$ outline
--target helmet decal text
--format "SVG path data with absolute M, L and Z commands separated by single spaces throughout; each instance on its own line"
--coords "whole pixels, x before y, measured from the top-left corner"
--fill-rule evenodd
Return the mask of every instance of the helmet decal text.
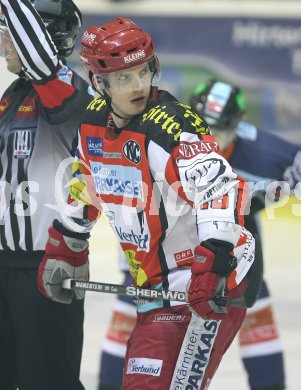
M 125 57 L 124 58 L 124 62 L 126 63 L 130 63 L 134 61 L 139 60 L 145 57 L 145 52 L 144 50 L 140 50 L 136 53 L 133 53 Z
M 90 33 L 87 31 L 86 30 L 83 36 L 82 41 L 82 42 L 88 45 L 92 45 L 95 40 L 96 36 L 95 34 L 91 33 Z

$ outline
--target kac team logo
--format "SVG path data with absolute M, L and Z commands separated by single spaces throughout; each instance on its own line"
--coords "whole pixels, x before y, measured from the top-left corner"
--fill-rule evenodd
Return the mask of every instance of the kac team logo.
M 134 163 L 135 164 L 139 164 L 141 160 L 141 149 L 139 145 L 136 141 L 132 140 L 130 140 L 126 142 L 123 147 L 123 152 L 125 156 L 129 161 Z

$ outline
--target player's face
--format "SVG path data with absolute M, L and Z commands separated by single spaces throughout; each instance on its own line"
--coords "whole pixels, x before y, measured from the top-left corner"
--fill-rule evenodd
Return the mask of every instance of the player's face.
M 18 74 L 21 71 L 22 67 L 21 63 L 16 50 L 12 41 L 9 34 L 7 27 L 1 25 L 0 30 L 0 56 L 4 57 L 6 60 L 7 64 L 7 68 L 10 72 Z
M 152 73 L 147 62 L 134 68 L 118 72 L 110 73 L 108 76 L 109 87 L 108 91 L 111 98 L 111 102 L 113 111 L 125 118 L 129 117 L 130 118 L 144 111 L 149 98 L 152 78 Z
M 22 68 L 22 66 L 18 56 L 14 56 L 16 57 L 8 57 L 6 58 L 7 66 L 8 71 L 15 74 L 19 74 L 21 72 Z

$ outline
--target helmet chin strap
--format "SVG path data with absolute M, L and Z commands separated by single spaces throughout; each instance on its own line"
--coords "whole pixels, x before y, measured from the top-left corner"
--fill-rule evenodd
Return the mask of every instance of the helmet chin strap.
M 116 113 L 113 109 L 111 103 L 109 105 L 110 108 L 112 113 L 120 119 L 127 120 L 129 120 L 135 117 L 136 115 L 137 117 L 137 114 L 133 115 L 134 116 L 124 117 Z

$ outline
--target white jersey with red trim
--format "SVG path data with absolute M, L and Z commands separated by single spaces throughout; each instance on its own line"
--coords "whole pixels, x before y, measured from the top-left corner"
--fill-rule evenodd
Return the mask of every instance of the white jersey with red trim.
M 72 199 L 91 205 L 87 214 L 83 215 L 77 201 L 68 210 L 69 215 L 64 222 L 69 227 L 84 217 L 87 225 L 81 224 L 81 231 L 89 230 L 93 219 L 97 216 L 99 208 L 104 211 L 128 261 L 131 273 L 135 283 L 140 286 L 159 286 L 166 289 L 184 291 L 190 276 L 190 268 L 194 255 L 194 248 L 203 240 L 217 237 L 234 243 L 239 265 L 228 281 L 228 288 L 232 288 L 240 282 L 246 274 L 254 259 L 254 240 L 251 234 L 243 228 L 243 205 L 244 183 L 232 169 L 228 162 L 223 158 L 217 144 L 204 121 L 186 105 L 182 104 L 165 91 L 159 91 L 149 102 L 143 113 L 133 118 L 128 125 L 121 129 L 111 129 L 107 127 L 110 111 L 104 100 L 96 99 L 88 106 L 86 114 L 80 128 L 80 138 L 78 150 L 78 157 L 73 166 L 74 177 L 70 191 Z M 204 232 L 201 238 L 198 230 Z

